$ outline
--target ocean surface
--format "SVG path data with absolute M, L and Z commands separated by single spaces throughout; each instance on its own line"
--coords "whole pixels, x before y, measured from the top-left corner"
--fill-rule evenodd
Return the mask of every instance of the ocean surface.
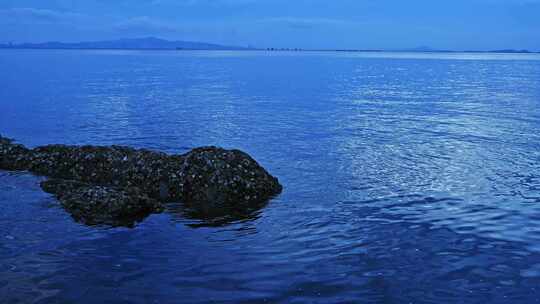
M 1 50 L 0 55 L 0 133 L 30 147 L 53 143 L 76 144 L 120 144 L 181 154 L 197 146 L 214 145 L 245 150 L 282 181 L 284 192 L 258 211 L 227 222 L 211 222 L 186 213 L 181 203 L 169 205 L 165 213 L 151 216 L 133 228 L 88 227 L 74 221 L 53 197 L 41 191 L 38 184 L 44 178 L 25 173 L 0 171 L 0 303 L 531 303 L 540 302 L 540 54 L 453 54 L 298 52 L 252 52 Z

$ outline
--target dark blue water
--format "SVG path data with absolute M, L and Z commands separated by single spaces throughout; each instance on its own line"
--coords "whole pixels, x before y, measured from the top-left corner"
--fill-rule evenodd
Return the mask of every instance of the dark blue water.
M 244 149 L 281 180 L 285 191 L 263 208 L 238 221 L 212 225 L 185 213 L 181 204 L 170 205 L 166 213 L 151 216 L 133 229 L 84 226 L 73 221 L 51 196 L 40 191 L 38 183 L 42 178 L 23 173 L 0 172 L 0 302 L 5 303 L 344 303 L 531 303 L 540 301 L 540 55 L 280 53 L 235 52 L 28 51 L 0 51 L 0 133 L 29 146 L 53 143 L 80 144 L 122 144 L 179 153 L 202 144 Z

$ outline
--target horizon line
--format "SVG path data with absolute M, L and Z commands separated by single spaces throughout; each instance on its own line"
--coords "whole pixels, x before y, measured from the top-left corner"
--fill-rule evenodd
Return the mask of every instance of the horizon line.
M 220 50 L 216 49 L 173 47 L 120 47 L 77 47 L 76 44 L 108 42 L 115 42 L 125 40 L 137 41 L 138 40 L 148 40 L 152 39 L 172 43 L 179 42 L 204 44 L 227 48 L 222 50 L 267 51 L 319 51 L 323 52 L 327 51 L 342 52 L 406 52 L 429 53 L 525 53 L 540 53 L 540 50 L 533 50 L 518 48 L 509 48 L 476 50 L 472 49 L 459 50 L 451 49 L 440 49 L 423 46 L 411 48 L 391 48 L 387 49 L 383 48 L 321 48 L 278 47 L 257 47 L 249 45 L 245 46 L 229 45 L 211 42 L 188 40 L 170 40 L 152 36 L 135 38 L 124 38 L 100 40 L 92 40 L 73 42 L 65 42 L 57 40 L 53 40 L 42 42 L 8 42 L 0 43 L 0 49 L 54 49 L 109 50 Z M 46 46 L 48 44 L 55 44 L 69 45 L 65 47 Z

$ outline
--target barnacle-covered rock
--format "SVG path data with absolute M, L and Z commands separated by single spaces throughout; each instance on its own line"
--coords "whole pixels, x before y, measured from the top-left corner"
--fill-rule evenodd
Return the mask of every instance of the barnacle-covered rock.
M 13 140 L 8 138 L 5 138 L 0 135 L 0 169 L 16 171 L 21 171 L 28 170 L 30 162 L 31 151 L 22 145 L 18 144 L 15 144 Z
M 144 193 L 136 188 L 121 189 L 112 187 L 96 186 L 75 181 L 56 179 L 41 182 L 41 187 L 47 192 L 55 194 L 63 206 L 76 220 L 84 223 L 90 225 L 104 224 L 116 226 L 132 226 L 134 223 L 143 219 L 151 213 L 158 213 L 164 210 L 162 203 L 149 197 Z
M 277 179 L 271 175 L 246 153 L 238 150 L 227 150 L 215 147 L 205 147 L 195 149 L 185 155 L 185 159 L 180 171 L 183 200 L 195 204 L 203 204 L 210 207 L 214 206 L 218 207 L 223 205 L 234 206 L 251 205 L 259 203 L 280 192 L 282 188 Z
M 96 146 L 80 146 L 50 145 L 33 149 L 30 170 L 35 173 L 56 178 L 69 179 L 100 185 L 109 185 L 117 187 L 137 187 L 156 199 L 160 197 L 160 183 L 171 169 L 174 157 L 166 154 L 142 149 L 138 150 L 127 147 L 115 146 L 108 147 Z
M 61 197 L 66 194 L 74 191 L 78 189 L 91 186 L 89 184 L 73 180 L 55 179 L 49 179 L 40 183 L 40 186 L 45 192 L 53 194 L 58 197 Z
M 255 208 L 281 192 L 282 188 L 277 179 L 271 175 L 246 153 L 238 150 L 227 150 L 216 147 L 197 148 L 183 155 L 172 155 L 148 150 L 117 146 L 79 146 L 51 145 L 29 149 L 0 136 L 0 169 L 11 170 L 26 170 L 56 179 L 41 184 L 44 190 L 55 194 L 66 208 L 76 217 L 86 222 L 96 222 L 158 211 L 162 208 L 155 201 L 181 201 L 195 210 L 202 210 L 207 214 L 213 214 L 213 210 L 225 211 L 230 210 L 240 211 Z

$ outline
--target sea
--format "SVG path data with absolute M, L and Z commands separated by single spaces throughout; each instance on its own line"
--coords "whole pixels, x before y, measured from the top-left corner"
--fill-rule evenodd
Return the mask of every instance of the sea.
M 0 133 L 30 147 L 50 144 L 91 145 L 124 145 L 182 154 L 196 147 L 211 145 L 245 150 L 283 184 L 283 192 L 256 211 L 218 222 L 187 213 L 181 202 L 170 203 L 164 213 L 151 215 L 133 227 L 86 226 L 75 221 L 52 196 L 41 191 L 38 183 L 45 178 L 24 172 L 0 171 L 0 303 L 533 303 L 540 302 L 540 54 L 349 52 L 60 50 L 0 50 Z

